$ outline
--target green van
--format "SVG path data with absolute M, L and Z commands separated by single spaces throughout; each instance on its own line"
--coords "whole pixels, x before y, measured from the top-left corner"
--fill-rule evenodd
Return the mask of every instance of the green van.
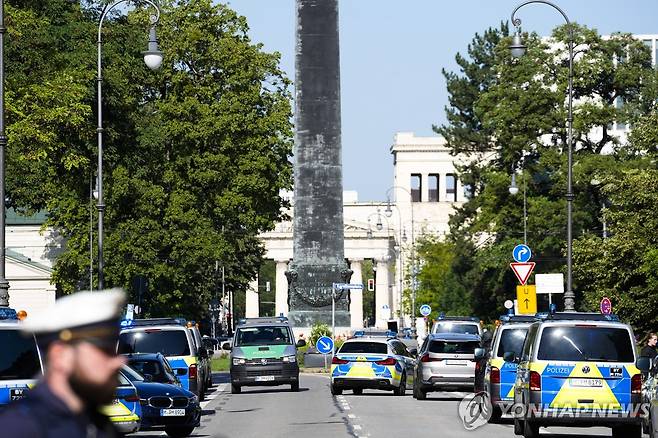
M 230 364 L 231 389 L 233 394 L 240 393 L 243 386 L 262 386 L 291 385 L 292 391 L 299 391 L 299 367 L 297 361 L 297 347 L 305 346 L 305 341 L 301 340 L 296 344 L 293 332 L 286 317 L 270 317 L 268 318 L 252 318 L 240 320 L 236 329 L 231 347 Z

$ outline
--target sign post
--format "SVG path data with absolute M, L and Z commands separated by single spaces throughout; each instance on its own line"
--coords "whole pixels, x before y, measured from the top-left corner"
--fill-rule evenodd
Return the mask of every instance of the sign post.
M 335 326 L 335 303 L 337 299 L 342 299 L 342 290 L 359 289 L 363 289 L 363 284 L 336 283 L 332 283 L 332 336 L 334 340 L 336 339 Z M 335 344 L 332 340 L 332 355 L 336 354 L 334 350 Z M 336 292 L 340 290 L 340 295 Z
M 325 370 L 327 369 L 327 354 L 334 352 L 334 348 L 335 346 L 334 342 L 332 338 L 327 336 L 322 336 L 317 340 L 316 344 L 316 348 L 319 353 L 323 354 L 324 358 Z
M 537 308 L 536 285 L 518 285 L 517 288 L 517 298 L 519 314 L 533 314 L 537 313 Z

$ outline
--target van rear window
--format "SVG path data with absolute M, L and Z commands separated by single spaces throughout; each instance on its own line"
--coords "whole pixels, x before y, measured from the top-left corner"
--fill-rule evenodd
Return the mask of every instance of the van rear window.
M 17 330 L 2 330 L 0 333 L 0 346 L 2 346 L 2 354 L 0 354 L 0 380 L 7 380 L 30 379 L 37 378 L 41 371 L 40 363 L 35 340 L 33 336 L 25 337 Z
M 118 354 L 141 353 L 161 353 L 165 356 L 186 356 L 191 354 L 185 330 L 141 330 L 120 333 L 118 349 Z
M 622 362 L 634 362 L 635 358 L 631 339 L 629 331 L 623 328 L 592 326 L 561 326 L 559 327 L 547 327 L 543 330 L 537 356 L 538 360 L 575 361 Z
M 478 325 L 474 324 L 461 322 L 444 321 L 435 323 L 433 328 L 432 333 L 453 333 L 466 334 L 479 335 Z
M 496 356 L 502 358 L 505 352 L 514 352 L 517 357 L 521 356 L 521 354 L 524 342 L 528 329 L 526 328 L 516 328 L 512 329 L 503 329 L 501 333 Z
M 429 352 L 434 353 L 457 354 L 473 354 L 475 349 L 479 347 L 480 343 L 475 341 L 459 342 L 455 342 L 443 341 L 435 340 L 430 342 L 429 348 Z

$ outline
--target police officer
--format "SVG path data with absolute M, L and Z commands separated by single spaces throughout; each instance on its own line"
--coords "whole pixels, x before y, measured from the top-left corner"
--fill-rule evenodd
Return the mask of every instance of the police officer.
M 658 338 L 656 333 L 649 333 L 646 345 L 641 349 L 640 356 L 648 357 L 654 360 L 658 354 L 656 349 L 656 345 L 658 342 Z
M 116 289 L 96 292 L 81 292 L 61 298 L 47 311 L 25 321 L 23 331 L 36 334 L 44 369 L 43 377 L 25 399 L 11 404 L 0 415 L 0 435 L 17 438 L 106 438 L 118 436 L 109 420 L 98 411 L 99 407 L 112 401 L 117 383 L 118 371 L 125 361 L 123 357 L 116 355 L 116 347 L 119 331 L 119 316 L 125 300 L 123 291 Z

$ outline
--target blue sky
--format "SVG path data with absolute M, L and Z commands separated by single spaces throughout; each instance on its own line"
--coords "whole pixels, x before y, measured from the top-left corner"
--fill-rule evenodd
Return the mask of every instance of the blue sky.
M 457 52 L 464 53 L 473 36 L 509 17 L 518 0 L 340 0 L 340 26 L 343 172 L 344 190 L 357 190 L 361 201 L 384 200 L 387 189 L 392 185 L 393 173 L 392 156 L 388 150 L 397 131 L 412 131 L 421 136 L 433 135 L 431 125 L 445 123 L 444 109 L 448 98 L 441 69 L 456 70 L 454 57 Z M 617 31 L 645 34 L 658 33 L 658 0 L 564 0 L 556 2 L 572 20 L 606 34 Z M 230 0 L 229 5 L 248 20 L 252 41 L 264 43 L 264 50 L 281 52 L 282 67 L 294 81 L 295 0 Z M 521 9 L 517 16 L 522 19 L 524 30 L 546 34 L 564 21 L 557 11 L 545 5 L 531 4 Z

